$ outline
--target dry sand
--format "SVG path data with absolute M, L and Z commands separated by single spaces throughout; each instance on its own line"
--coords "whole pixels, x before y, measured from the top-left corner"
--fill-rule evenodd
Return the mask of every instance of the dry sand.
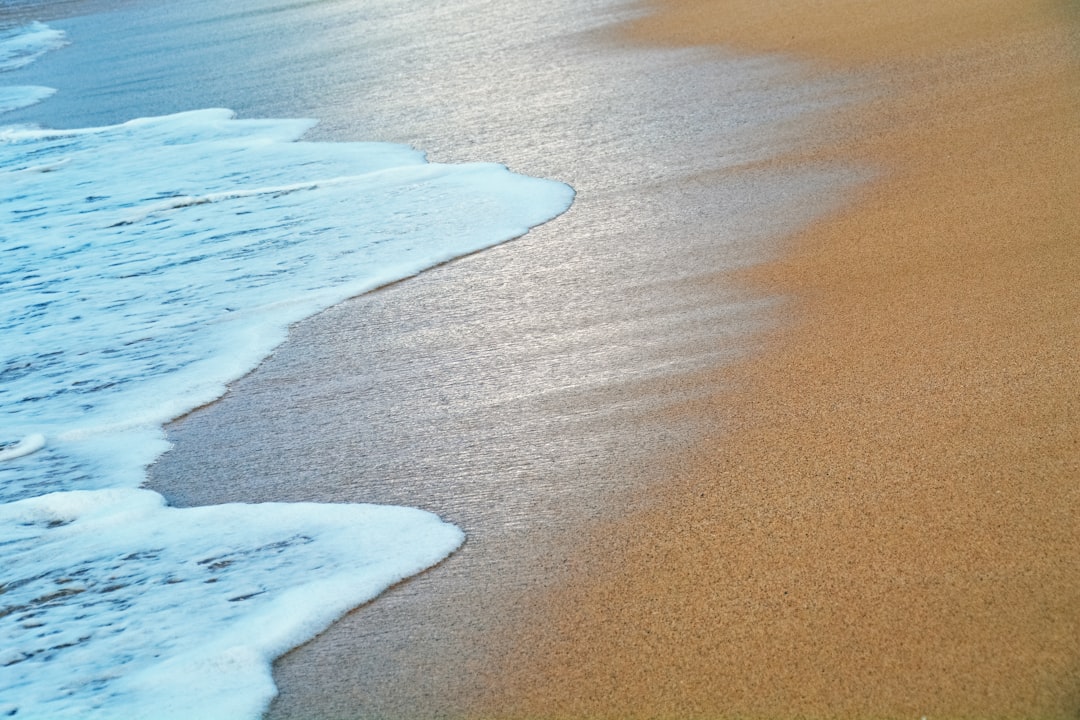
M 726 390 L 682 410 L 711 417 L 722 432 L 692 448 L 671 477 L 654 490 L 653 507 L 595 529 L 572 555 L 572 582 L 539 597 L 525 618 L 505 630 L 507 647 L 473 712 L 480 717 L 1076 717 L 1080 710 L 1080 141 L 1080 7 L 1068 2 L 985 0 L 672 1 L 627 31 L 638 41 L 678 44 L 720 43 L 752 51 L 781 51 L 815 63 L 881 77 L 879 97 L 839 120 L 846 141 L 819 146 L 819 156 L 871 163 L 883 174 L 854 205 L 794 238 L 784 259 L 743 274 L 739 281 L 793 298 L 788 325 L 770 335 L 768 350 L 749 362 L 694 379 Z

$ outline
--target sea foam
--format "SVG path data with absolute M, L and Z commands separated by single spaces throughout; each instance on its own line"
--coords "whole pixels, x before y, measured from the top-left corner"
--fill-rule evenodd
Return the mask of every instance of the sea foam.
M 0 87 L 0 113 L 6 112 L 34 105 L 49 97 L 56 91 L 52 88 L 37 86 L 12 86 L 10 87 Z
M 0 72 L 11 71 L 28 65 L 49 51 L 63 47 L 67 42 L 65 35 L 62 31 L 51 28 L 41 23 L 33 23 L 25 26 L 6 28 L 0 27 Z M 53 88 L 38 86 L 0 86 L 0 113 L 8 112 L 37 104 L 56 92 Z
M 517 175 L 495 164 L 436 165 L 412 148 L 382 143 L 316 143 L 300 141 L 312 120 L 239 120 L 228 110 L 208 109 L 102 127 L 60 131 L 22 127 L 0 128 L 0 384 L 0 543 L 6 550 L 0 589 L 0 713 L 21 717 L 256 717 L 273 695 L 269 661 L 395 582 L 443 559 L 464 540 L 460 530 L 421 510 L 361 505 L 269 504 L 176 509 L 140 486 L 148 465 L 168 448 L 161 425 L 220 396 L 228 383 L 254 368 L 283 339 L 290 324 L 351 296 L 514 237 L 566 210 L 574 193 L 564 184 Z M 64 44 L 63 34 L 35 24 L 0 34 L 0 69 L 15 69 Z
M 250 370 L 284 338 L 287 325 L 346 298 L 519 235 L 565 209 L 572 195 L 565 185 L 516 175 L 495 164 L 435 165 L 411 148 L 377 143 L 295 143 L 311 125 L 309 121 L 236 120 L 228 110 L 203 110 L 100 128 L 63 131 L 12 128 L 0 131 L 0 180 L 9 193 L 0 200 L 0 220 L 8 237 L 0 251 L 0 329 L 19 340 L 0 353 L 0 403 L 9 411 L 0 422 L 0 442 L 15 442 L 32 433 L 45 436 L 51 470 L 45 475 L 0 469 L 0 499 L 11 500 L 51 491 L 139 485 L 142 467 L 162 451 L 159 425 L 221 395 L 227 382 Z M 128 462 L 117 463 L 115 442 L 123 437 L 132 451 Z
M 269 670 L 272 659 L 317 633 L 346 611 L 376 595 L 388 586 L 435 563 L 461 543 L 461 531 L 425 511 L 384 506 L 293 504 L 229 505 L 181 509 L 165 507 L 161 496 L 143 489 L 62 492 L 0 506 L 6 569 L 0 625 L 0 715 L 39 718 L 256 718 L 275 693 Z
M 62 47 L 67 43 L 65 33 L 39 22 L 35 22 L 28 25 L 5 28 L 0 26 L 0 72 L 13 70 L 28 65 L 49 51 Z

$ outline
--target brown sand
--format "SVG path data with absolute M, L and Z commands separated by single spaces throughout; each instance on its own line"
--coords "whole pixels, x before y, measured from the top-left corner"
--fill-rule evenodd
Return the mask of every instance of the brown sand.
M 541 598 L 527 626 L 516 625 L 489 694 L 477 700 L 475 715 L 485 717 L 1076 717 L 1080 710 L 1080 89 L 1076 3 L 1029 0 L 817 0 L 673 0 L 629 30 L 636 40 L 680 44 L 722 43 L 754 51 L 778 51 L 882 78 L 879 97 L 840 121 L 847 141 L 817 149 L 824 156 L 873 163 L 883 175 L 854 206 L 794 238 L 784 260 L 748 272 L 742 280 L 794 299 L 790 321 L 755 360 L 698 381 L 746 388 L 685 407 L 729 429 L 690 450 L 680 470 L 656 490 L 655 506 L 595 530 L 573 554 L 573 581 Z

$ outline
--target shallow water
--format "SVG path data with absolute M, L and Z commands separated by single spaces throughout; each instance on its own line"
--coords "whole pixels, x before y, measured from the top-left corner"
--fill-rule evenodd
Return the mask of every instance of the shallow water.
M 268 662 L 390 585 L 441 560 L 462 543 L 461 531 L 420 510 L 364 505 L 262 504 L 170 509 L 156 492 L 136 489 L 145 479 L 144 468 L 167 448 L 160 425 L 215 399 L 282 341 L 288 324 L 349 297 L 521 234 L 567 209 L 574 193 L 564 184 L 516 175 L 495 164 L 431 164 L 409 147 L 385 143 L 298 143 L 310 120 L 236 120 L 230 111 L 210 109 L 72 130 L 0 126 L 0 288 L 0 324 L 5 336 L 0 358 L 0 543 L 7 553 L 0 588 L 0 714 L 32 717 L 255 717 L 274 694 Z M 9 78 L 65 46 L 66 35 L 39 22 L 0 30 L 0 72 Z M 37 86 L 11 85 L 13 107 L 30 107 L 50 96 Z
M 512 622 L 532 591 L 558 579 L 562 546 L 575 541 L 575 529 L 629 507 L 677 449 L 702 429 L 666 421 L 665 409 L 718 390 L 688 382 L 698 372 L 752 352 L 757 331 L 782 318 L 783 298 L 753 297 L 725 283 L 724 273 L 765 259 L 782 247 L 782 237 L 838 203 L 859 176 L 848 167 L 805 167 L 798 173 L 755 164 L 802 142 L 828 108 L 844 101 L 851 88 L 778 58 L 739 58 L 706 51 L 627 47 L 611 29 L 638 10 L 618 3 L 461 3 L 443 7 L 404 2 L 230 5 L 226 12 L 198 2 L 166 14 L 152 1 L 103 17 L 70 20 L 66 28 L 88 53 L 63 66 L 57 54 L 33 66 L 40 76 L 71 77 L 70 86 L 39 107 L 74 125 L 117 121 L 126 117 L 223 104 L 251 116 L 320 118 L 310 137 L 408 142 L 440 161 L 496 160 L 520 172 L 569 182 L 578 193 L 572 211 L 527 236 L 334 308 L 293 328 L 289 339 L 257 372 L 235 384 L 225 399 L 169 427 L 175 447 L 152 468 L 151 483 L 177 505 L 306 500 L 402 503 L 429 509 L 465 529 L 467 542 L 447 563 L 391 591 L 278 662 L 275 672 L 281 692 L 271 717 L 437 716 L 458 714 L 484 682 L 491 631 Z

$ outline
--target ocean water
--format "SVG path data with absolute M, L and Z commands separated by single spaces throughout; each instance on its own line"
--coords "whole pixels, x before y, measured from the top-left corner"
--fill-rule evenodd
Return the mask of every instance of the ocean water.
M 162 425 L 224 394 L 227 384 L 250 371 L 284 339 L 288 325 L 345 299 L 463 255 L 504 242 L 567 210 L 574 194 L 566 184 L 514 174 L 499 164 L 430 164 L 419 151 L 397 144 L 304 142 L 313 120 L 238 119 L 230 109 L 199 109 L 96 126 L 61 129 L 26 124 L 25 116 L 54 93 L 50 86 L 12 84 L 0 89 L 0 110 L 24 112 L 18 123 L 0 127 L 0 450 L 0 546 L 5 548 L 0 603 L 0 714 L 16 717 L 257 717 L 274 695 L 269 662 L 387 587 L 443 559 L 464 541 L 460 530 L 419 509 L 357 504 L 230 504 L 204 508 L 170 509 L 159 494 L 141 488 L 146 467 L 168 449 Z M 0 29 L 0 78 L 78 45 L 65 32 L 39 22 Z

